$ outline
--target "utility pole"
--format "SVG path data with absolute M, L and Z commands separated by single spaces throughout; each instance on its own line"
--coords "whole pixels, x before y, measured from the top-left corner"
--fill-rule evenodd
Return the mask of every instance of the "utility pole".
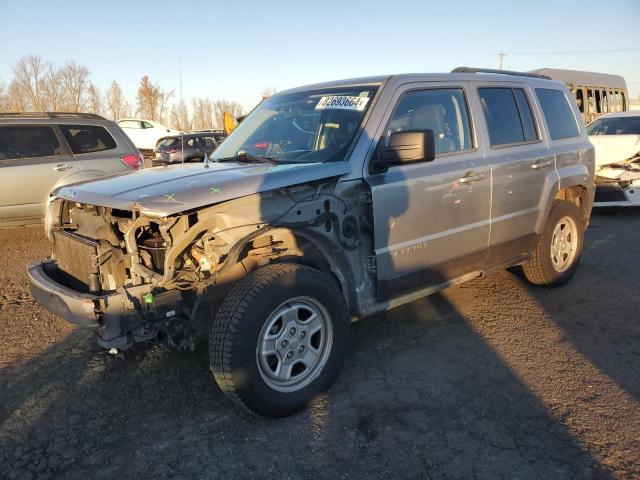
M 498 55 L 499 55 L 499 70 L 502 70 L 503 68 L 504 58 L 507 54 L 503 51 L 500 51 Z

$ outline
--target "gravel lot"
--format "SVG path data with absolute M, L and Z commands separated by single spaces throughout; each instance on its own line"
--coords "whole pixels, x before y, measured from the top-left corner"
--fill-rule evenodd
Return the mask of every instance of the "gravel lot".
M 531 288 L 515 275 L 505 271 L 354 324 L 352 354 L 336 385 L 308 411 L 283 420 L 253 419 L 230 405 L 212 382 L 206 352 L 175 352 L 155 345 L 137 349 L 123 357 L 112 357 L 98 348 L 90 333 L 77 330 L 37 306 L 30 298 L 25 275 L 25 262 L 45 257 L 49 250 L 39 227 L 0 231 L 0 478 L 314 478 L 422 478 L 551 479 L 640 478 L 640 210 L 593 216 L 582 264 L 571 284 L 556 290 Z

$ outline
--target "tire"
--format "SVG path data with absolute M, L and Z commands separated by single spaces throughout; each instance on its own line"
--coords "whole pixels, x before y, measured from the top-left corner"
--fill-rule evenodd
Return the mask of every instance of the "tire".
M 531 284 L 552 287 L 563 285 L 571 279 L 577 269 L 582 253 L 585 227 L 580 210 L 575 204 L 565 200 L 556 200 L 552 207 L 544 229 L 537 242 L 536 247 L 530 260 L 522 266 L 522 271 L 525 277 Z M 564 241 L 561 239 L 564 234 Z
M 343 365 L 349 343 L 350 319 L 343 297 L 335 281 L 331 276 L 309 267 L 295 264 L 271 264 L 256 270 L 236 284 L 219 309 L 210 330 L 209 343 L 211 368 L 216 382 L 224 393 L 236 403 L 257 414 L 269 417 L 285 416 L 303 409 L 315 398 L 330 387 L 337 377 Z

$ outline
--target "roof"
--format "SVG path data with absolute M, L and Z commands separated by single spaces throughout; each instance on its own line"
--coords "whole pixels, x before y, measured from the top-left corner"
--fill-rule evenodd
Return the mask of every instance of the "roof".
M 486 82 L 521 82 L 525 83 L 542 82 L 550 82 L 554 80 L 547 80 L 543 78 L 536 72 L 522 72 L 525 73 L 533 73 L 537 75 L 517 74 L 521 72 L 511 72 L 507 71 L 496 73 L 478 70 L 477 72 L 471 73 L 461 73 L 457 72 L 447 73 L 409 73 L 381 76 L 373 76 L 347 79 L 320 83 L 302 86 L 279 92 L 273 95 L 275 96 L 285 93 L 290 93 L 313 89 L 338 88 L 352 86 L 380 85 L 392 82 L 402 83 L 421 82 L 436 82 L 480 80 Z
M 631 111 L 616 112 L 608 113 L 599 117 L 598 118 L 598 119 L 607 118 L 628 117 L 640 117 L 640 110 L 629 110 Z
M 73 112 L 10 112 L 6 113 L 0 113 L 0 119 L 79 119 L 87 119 L 106 120 L 105 118 L 99 115 L 91 113 Z
M 584 71 L 544 68 L 533 70 L 530 73 L 545 75 L 568 84 L 574 85 L 593 86 L 616 88 L 623 89 L 627 88 L 626 83 L 623 77 L 619 75 Z

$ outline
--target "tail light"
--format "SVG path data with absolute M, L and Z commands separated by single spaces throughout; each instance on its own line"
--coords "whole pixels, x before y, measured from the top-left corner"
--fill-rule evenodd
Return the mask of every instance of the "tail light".
M 266 150 L 268 147 L 268 142 L 259 142 L 254 145 L 254 149 L 255 148 L 259 150 Z
M 132 169 L 136 170 L 144 168 L 144 157 L 140 154 L 129 154 L 121 157 L 121 161 L 126 165 Z

